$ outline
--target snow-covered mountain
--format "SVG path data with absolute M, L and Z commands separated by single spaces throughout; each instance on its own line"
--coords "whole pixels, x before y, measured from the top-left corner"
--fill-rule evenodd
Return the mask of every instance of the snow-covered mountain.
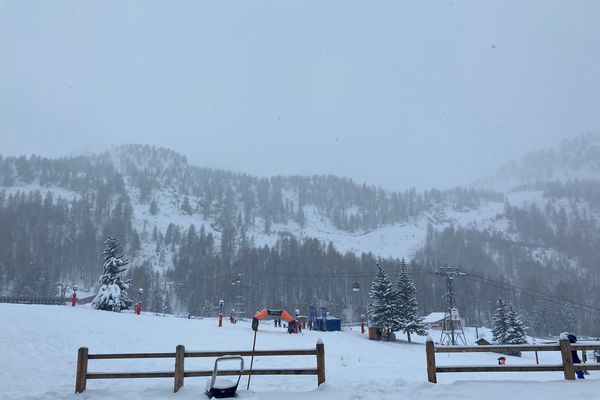
M 99 179 L 89 172 L 96 168 L 106 168 L 104 179 L 116 173 L 122 177 L 124 190 L 132 207 L 132 225 L 139 233 L 157 228 L 159 232 L 165 233 L 171 223 L 186 230 L 192 224 L 213 234 L 217 243 L 221 242 L 224 225 L 231 223 L 241 230 L 258 245 L 273 245 L 279 237 L 291 235 L 318 239 L 326 243 L 333 242 L 338 249 L 357 253 L 370 252 L 382 257 L 410 257 L 424 242 L 429 223 L 438 229 L 453 226 L 476 226 L 482 229 L 503 228 L 503 222 L 497 218 L 502 211 L 504 198 L 500 193 L 462 189 L 417 193 L 414 189 L 399 193 L 390 193 L 376 187 L 356 184 L 350 179 L 330 176 L 254 178 L 250 176 L 190 166 L 184 156 L 169 150 L 137 145 L 127 145 L 99 155 L 56 160 L 23 159 L 5 159 L 4 171 L 13 172 L 4 176 L 5 185 L 1 188 L 9 195 L 19 192 L 41 191 L 42 197 L 49 193 L 66 200 L 76 199 L 88 192 L 98 190 L 94 186 Z M 69 176 L 53 179 L 40 169 L 39 176 L 23 177 L 19 171 L 19 163 L 33 164 L 55 163 Z M 141 243 L 145 246 L 140 258 L 154 256 L 154 248 L 147 243 Z M 226 201 L 230 201 L 229 210 L 224 210 Z M 222 220 L 226 211 L 229 221 Z
M 323 296 L 340 311 L 351 301 L 342 288 L 355 281 L 368 288 L 375 258 L 389 258 L 390 268 L 402 257 L 427 270 L 448 262 L 475 273 L 527 286 L 530 290 L 571 291 L 587 284 L 592 294 L 598 271 L 600 224 L 599 135 L 587 135 L 564 143 L 557 149 L 537 152 L 502 168 L 489 183 L 495 190 L 479 187 L 442 190 L 391 192 L 336 176 L 277 176 L 268 179 L 189 165 L 185 156 L 170 150 L 141 145 L 124 145 L 105 153 L 52 160 L 36 157 L 0 157 L 0 274 L 3 292 L 45 292 L 49 281 L 68 278 L 92 290 L 98 275 L 97 261 L 103 237 L 116 233 L 124 243 L 131 262 L 133 277 L 155 292 L 168 290 L 173 297 L 172 306 L 202 310 L 204 302 L 238 289 L 223 289 L 218 282 L 229 282 L 233 273 L 268 277 L 253 284 L 267 286 L 255 303 L 288 296 L 278 282 L 276 290 L 283 290 L 281 294 L 269 293 L 269 282 L 294 274 L 297 281 L 306 281 L 301 292 L 293 294 L 294 303 L 305 304 Z M 492 297 L 499 293 L 475 286 L 462 301 L 469 302 L 469 296 Z M 426 309 L 433 309 L 442 303 L 436 295 L 422 300 Z M 344 278 L 343 286 L 317 276 Z M 258 296 L 257 292 L 248 288 L 247 297 Z M 524 305 L 533 316 L 534 303 Z M 361 295 L 359 303 L 367 304 L 368 298 Z M 37 275 L 35 286 L 27 282 Z M 193 295 L 200 285 L 200 298 Z M 425 280 L 416 284 L 431 287 Z
M 558 147 L 543 149 L 527 154 L 521 158 L 509 162 L 497 170 L 493 176 L 486 177 L 477 182 L 477 186 L 487 186 L 503 191 L 524 185 L 555 181 L 564 182 L 571 180 L 600 180 L 600 133 L 590 133 L 577 137 L 563 140 Z
M 230 223 L 257 245 L 273 245 L 280 237 L 293 235 L 299 238 L 315 238 L 327 243 L 332 242 L 339 250 L 357 253 L 370 252 L 380 257 L 411 258 L 426 244 L 428 226 L 437 232 L 450 227 L 501 233 L 514 240 L 521 240 L 505 211 L 506 205 L 520 208 L 533 206 L 544 208 L 549 197 L 546 189 L 550 182 L 567 182 L 568 178 L 600 179 L 600 135 L 591 134 L 564 142 L 558 149 L 542 150 L 528 155 L 501 168 L 493 178 L 481 182 L 503 191 L 457 189 L 445 191 L 390 193 L 371 186 L 359 185 L 348 179 L 328 176 L 259 178 L 189 165 L 185 156 L 169 150 L 137 145 L 121 146 L 103 154 L 54 161 L 63 164 L 84 164 L 71 166 L 68 174 L 79 176 L 83 182 L 89 175 L 86 169 L 108 168 L 106 175 L 120 174 L 132 208 L 131 223 L 139 233 L 155 230 L 164 234 L 172 223 L 185 230 L 193 224 L 213 234 L 217 244 L 221 242 L 224 226 Z M 39 191 L 69 200 L 81 197 L 83 193 L 96 189 L 93 182 L 85 184 L 61 181 L 49 182 L 42 171 L 38 179 L 22 179 L 17 166 L 23 157 L 14 161 L 15 168 L 5 166 L 4 171 L 14 170 L 12 178 L 5 177 L 3 190 L 8 194 L 24 191 Z M 142 250 L 133 261 L 137 263 L 156 258 L 155 246 L 151 241 L 141 242 Z M 579 206 L 595 215 L 595 205 L 583 201 Z M 168 269 L 171 265 L 169 253 L 159 265 Z M 564 199 L 560 204 L 565 205 L 567 197 L 551 196 Z M 230 201 L 229 210 L 224 210 L 226 201 Z

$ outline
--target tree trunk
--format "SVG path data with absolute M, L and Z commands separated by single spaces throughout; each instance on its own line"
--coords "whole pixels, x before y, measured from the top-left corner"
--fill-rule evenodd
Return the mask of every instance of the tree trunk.
M 407 335 L 408 342 L 411 343 L 411 340 L 410 331 L 406 331 Z

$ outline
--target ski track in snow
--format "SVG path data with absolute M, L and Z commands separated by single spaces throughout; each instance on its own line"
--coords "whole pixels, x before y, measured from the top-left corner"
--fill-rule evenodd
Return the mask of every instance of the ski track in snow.
M 234 326 L 226 322 L 222 328 L 218 328 L 216 319 L 193 320 L 148 314 L 137 316 L 129 312 L 117 313 L 98 311 L 85 307 L 38 306 L 0 304 L 0 355 L 0 396 L 3 400 L 30 399 L 82 400 L 145 399 L 202 399 L 206 378 L 186 378 L 184 388 L 176 394 L 172 392 L 173 379 L 89 380 L 84 394 L 74 394 L 77 348 L 86 345 L 91 353 L 174 352 L 176 344 L 184 344 L 187 350 L 246 350 L 251 348 L 252 334 L 249 321 L 242 321 Z M 315 376 L 258 376 L 252 378 L 251 391 L 239 390 L 239 398 L 261 400 L 284 399 L 344 399 L 367 400 L 408 399 L 468 399 L 505 400 L 508 395 L 518 399 L 534 399 L 595 398 L 600 387 L 600 373 L 593 371 L 586 381 L 564 382 L 561 372 L 531 373 L 460 373 L 438 374 L 438 385 L 427 384 L 424 337 L 417 337 L 414 344 L 369 341 L 356 330 L 340 332 L 320 332 L 306 331 L 298 335 L 290 335 L 266 322 L 261 323 L 256 349 L 313 348 L 320 337 L 325 343 L 326 384 L 318 388 Z M 174 359 L 126 360 L 89 360 L 89 372 L 173 370 Z M 437 354 L 437 365 L 467 364 L 494 365 L 498 355 L 487 353 Z M 255 358 L 254 368 L 281 367 L 315 367 L 314 356 L 297 357 L 271 357 Z M 185 359 L 186 369 L 211 369 L 213 359 Z M 535 363 L 533 354 L 525 353 L 523 358 L 508 357 L 508 364 Z M 558 363 L 560 358 L 559 353 L 539 353 L 541 363 Z M 472 330 L 466 330 L 469 341 L 474 337 Z M 240 389 L 245 389 L 246 377 L 240 382 Z M 431 336 L 437 339 L 440 332 L 434 332 Z

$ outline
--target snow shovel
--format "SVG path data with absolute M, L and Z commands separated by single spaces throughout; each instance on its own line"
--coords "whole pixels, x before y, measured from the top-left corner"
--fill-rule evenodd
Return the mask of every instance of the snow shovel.
M 206 386 L 206 394 L 209 398 L 229 398 L 235 396 L 244 368 L 244 361 L 241 356 L 233 355 L 231 356 L 223 356 L 216 359 L 215 362 L 212 375 Z M 240 360 L 240 366 L 238 371 L 237 369 L 238 375 L 237 381 L 234 381 L 218 377 L 218 362 L 227 360 Z

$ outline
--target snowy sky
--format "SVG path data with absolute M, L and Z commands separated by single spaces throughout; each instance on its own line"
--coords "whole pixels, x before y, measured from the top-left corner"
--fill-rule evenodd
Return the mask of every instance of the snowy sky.
M 54 157 L 103 150 L 117 143 L 147 143 L 171 148 L 185 154 L 193 164 L 237 170 L 260 175 L 283 174 L 334 173 L 394 189 L 440 187 L 473 181 L 517 155 L 558 142 L 563 138 L 600 130 L 599 102 L 600 90 L 600 2 L 596 1 L 385 1 L 221 1 L 45 1 L 0 0 L 0 154 L 35 153 Z

